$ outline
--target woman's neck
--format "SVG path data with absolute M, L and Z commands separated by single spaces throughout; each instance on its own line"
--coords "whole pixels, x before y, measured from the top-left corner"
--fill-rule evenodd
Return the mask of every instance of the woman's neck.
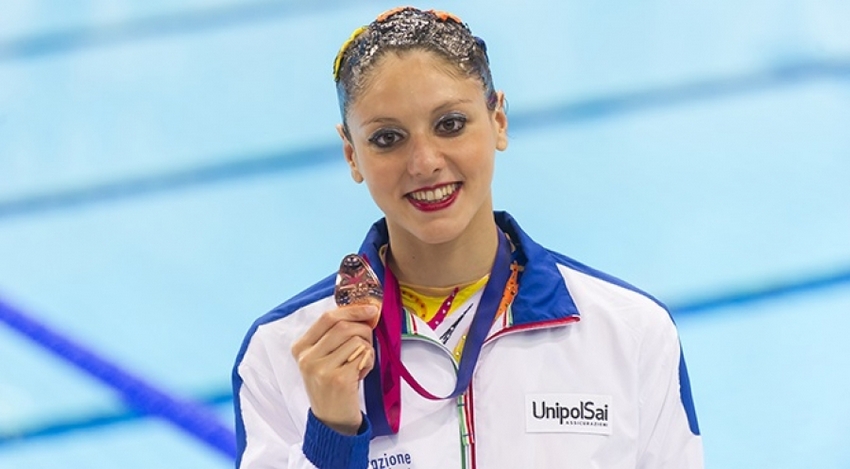
M 442 244 L 428 244 L 416 239 L 407 238 L 403 241 L 391 235 L 391 247 L 389 263 L 395 276 L 403 283 L 431 287 L 447 287 L 465 284 L 478 280 L 490 272 L 498 246 L 498 231 L 494 221 L 487 229 L 479 229 L 472 233 Z

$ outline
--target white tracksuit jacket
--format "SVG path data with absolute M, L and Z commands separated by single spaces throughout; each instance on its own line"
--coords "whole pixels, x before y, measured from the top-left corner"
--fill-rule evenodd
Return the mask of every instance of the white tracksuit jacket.
M 258 319 L 247 334 L 233 370 L 239 468 L 402 469 L 408 468 L 551 469 L 686 469 L 703 467 L 702 445 L 676 328 L 668 312 L 653 298 L 620 281 L 546 249 L 532 241 L 506 212 L 495 212 L 497 223 L 520 251 L 519 291 L 507 314 L 495 322 L 481 352 L 470 389 L 458 400 L 428 401 L 403 383 L 400 433 L 371 439 L 371 427 L 366 419 L 360 435 L 349 437 L 336 433 L 312 417 L 300 373 L 289 347 L 324 311 L 333 308 L 333 275 Z M 412 374 L 431 392 L 447 396 L 456 384 L 455 363 L 441 345 L 425 337 L 428 326 L 420 323 L 416 335 L 405 330 L 401 357 Z M 360 249 L 371 259 L 379 259 L 378 248 L 387 242 L 386 225 L 382 220 L 374 225 Z M 377 275 L 383 279 L 382 266 L 376 265 Z

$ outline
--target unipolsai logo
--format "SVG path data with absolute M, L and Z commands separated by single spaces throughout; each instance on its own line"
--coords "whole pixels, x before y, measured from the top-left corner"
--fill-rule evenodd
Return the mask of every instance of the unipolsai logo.
M 526 432 L 563 432 L 574 433 L 611 434 L 613 413 L 612 404 L 612 399 L 610 395 L 575 394 L 535 394 L 526 396 Z

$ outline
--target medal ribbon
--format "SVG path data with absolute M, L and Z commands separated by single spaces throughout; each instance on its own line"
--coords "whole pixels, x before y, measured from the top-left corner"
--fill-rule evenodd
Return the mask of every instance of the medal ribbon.
M 384 276 L 384 295 L 381 316 L 374 333 L 377 342 L 378 356 L 376 365 L 363 381 L 367 415 L 373 428 L 373 437 L 396 434 L 399 428 L 401 411 L 401 377 L 419 394 L 430 400 L 453 399 L 464 393 L 469 386 L 482 347 L 499 309 L 505 289 L 512 272 L 511 266 L 512 258 L 510 245 L 505 235 L 499 229 L 499 245 L 490 277 L 484 289 L 481 300 L 469 329 L 459 364 L 456 386 L 448 396 L 440 397 L 430 392 L 417 382 L 401 360 L 401 322 L 404 315 L 398 283 L 387 264 Z

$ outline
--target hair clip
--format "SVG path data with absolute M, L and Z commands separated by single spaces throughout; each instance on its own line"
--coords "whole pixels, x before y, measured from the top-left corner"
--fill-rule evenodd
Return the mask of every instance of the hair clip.
M 391 16 L 399 12 L 409 9 L 413 9 L 413 7 L 408 6 L 399 7 L 393 8 L 384 12 L 378 16 L 375 20 L 375 22 L 380 23 L 384 22 L 386 20 Z
M 362 26 L 353 31 L 353 32 L 347 40 L 343 44 L 338 52 L 334 62 L 334 66 L 333 70 L 334 80 L 337 81 L 339 80 L 339 75 L 342 58 L 344 54 L 347 49 L 356 39 L 362 33 L 367 30 L 368 26 Z
M 452 21 L 459 24 L 463 24 L 462 20 L 454 14 L 445 11 L 439 10 L 432 10 L 434 9 L 426 11 L 436 16 L 440 20 L 444 22 L 451 20 Z
M 481 38 L 477 36 L 473 36 L 474 40 L 480 49 L 484 52 L 486 57 L 487 50 L 487 47 L 485 41 Z

